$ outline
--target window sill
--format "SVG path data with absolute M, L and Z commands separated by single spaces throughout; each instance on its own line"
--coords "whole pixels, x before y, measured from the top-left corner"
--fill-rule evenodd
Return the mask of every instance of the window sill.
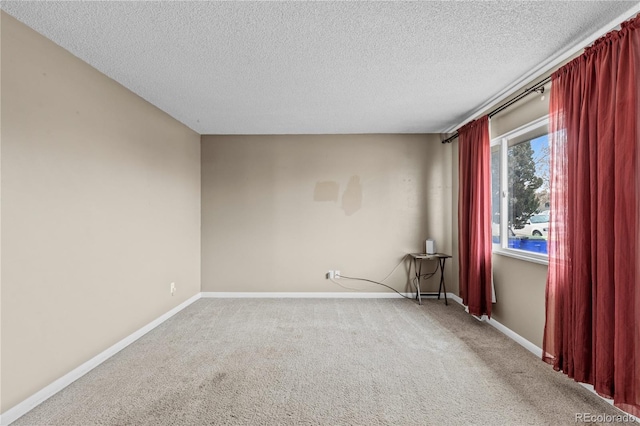
M 531 253 L 525 251 L 513 249 L 507 249 L 493 247 L 493 254 L 509 257 L 521 260 L 544 265 L 548 266 L 548 256 Z

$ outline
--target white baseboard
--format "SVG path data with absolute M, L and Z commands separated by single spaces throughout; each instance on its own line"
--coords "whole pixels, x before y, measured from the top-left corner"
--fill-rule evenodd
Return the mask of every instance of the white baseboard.
M 0 414 L 0 425 L 4 426 L 10 424 L 97 366 L 191 304 L 201 298 L 400 298 L 401 296 L 394 292 L 302 292 L 202 292 L 197 294 L 91 359 L 4 413 Z M 540 358 L 543 350 L 494 319 L 489 320 L 479 319 L 486 322 Z M 462 305 L 462 298 L 452 293 L 447 293 L 447 298 L 452 300 Z M 597 395 L 591 385 L 581 383 L 582 386 Z M 414 298 L 416 293 L 402 293 L 408 297 Z M 613 401 L 602 397 L 602 399 L 613 405 Z M 434 294 L 422 297 L 431 298 L 438 296 Z M 635 421 L 640 421 L 636 416 Z
M 542 357 L 542 349 L 494 319 L 486 319 L 486 315 L 480 318 L 474 316 L 475 318 L 487 323 L 495 328 L 528 350 L 541 360 Z M 595 391 L 593 385 L 577 382 L 583 387 L 599 397 L 606 402 L 618 409 L 623 415 L 628 416 L 636 422 L 640 423 L 640 418 L 636 417 L 631 414 L 624 411 L 615 406 L 613 400 L 601 396 Z M 448 298 L 454 300 L 463 306 L 462 299 L 458 296 L 451 293 L 447 293 Z
M 110 347 L 65 375 L 55 381 L 15 406 L 0 415 L 0 425 L 4 426 L 8 425 L 31 410 L 93 369 L 147 333 L 197 300 L 201 298 L 201 292 L 192 297 L 156 319 Z
M 486 322 L 519 344 L 532 353 L 537 357 L 541 359 L 542 357 L 542 349 L 538 347 L 534 344 L 512 330 L 502 324 L 496 320 L 492 318 L 493 319 L 487 319 Z
M 462 299 L 457 295 L 453 293 L 448 292 L 447 294 L 447 298 L 453 300 L 458 303 L 458 304 L 463 305 Z
M 8 425 L 34 408 L 87 373 L 100 364 L 144 335 L 200 298 L 339 298 L 398 298 L 403 297 L 395 292 L 202 292 L 195 295 L 158 318 L 94 357 L 5 412 L 0 414 L 0 426 Z M 415 293 L 402 293 L 408 297 L 414 297 Z
M 621 412 L 620 416 L 628 416 L 629 422 L 634 423 L 640 423 L 640 418 L 633 415 L 615 406 L 613 400 L 609 398 L 606 398 L 598 394 L 595 390 L 593 385 L 585 383 L 578 382 L 581 386 L 588 390 Z
M 403 297 L 399 294 L 394 292 L 201 292 L 202 298 L 398 298 Z M 402 293 L 408 297 L 415 297 L 415 293 Z
M 510 338 L 528 350 L 539 358 L 543 357 L 542 356 L 542 349 L 538 347 L 534 344 L 528 340 L 502 324 L 494 319 L 488 319 L 484 316 L 480 318 L 473 316 L 477 319 L 481 321 L 486 322 L 490 325 Z M 448 292 L 448 297 L 454 300 L 463 306 L 462 299 L 458 296 Z

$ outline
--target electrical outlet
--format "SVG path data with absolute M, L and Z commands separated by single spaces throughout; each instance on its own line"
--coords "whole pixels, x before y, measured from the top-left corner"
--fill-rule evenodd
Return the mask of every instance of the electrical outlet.
M 331 270 L 326 273 L 326 279 L 336 279 L 340 278 L 340 271 L 336 270 Z
M 173 281 L 170 285 L 170 292 L 172 296 L 175 294 L 176 288 L 175 284 Z

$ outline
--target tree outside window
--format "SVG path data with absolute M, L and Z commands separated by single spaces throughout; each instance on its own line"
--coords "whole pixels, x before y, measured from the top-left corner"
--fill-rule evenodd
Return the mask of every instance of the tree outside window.
M 509 207 L 509 213 L 510 225 L 516 229 L 523 229 L 530 217 L 539 211 L 538 189 L 543 185 L 543 180 L 537 173 L 537 169 L 532 144 L 538 141 L 525 141 L 509 147 L 508 152 L 508 167 Z M 545 134 L 542 138 L 546 138 Z

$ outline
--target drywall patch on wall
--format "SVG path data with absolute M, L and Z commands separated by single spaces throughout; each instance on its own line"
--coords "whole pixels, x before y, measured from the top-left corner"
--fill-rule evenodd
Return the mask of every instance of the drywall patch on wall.
M 359 176 L 352 176 L 349 181 L 346 189 L 342 197 L 342 208 L 347 216 L 351 216 L 362 208 L 362 203 L 363 191 Z
M 339 183 L 332 181 L 326 181 L 322 182 L 317 182 L 315 186 L 314 193 L 314 201 L 319 202 L 325 202 L 329 201 L 338 202 L 340 186 Z

